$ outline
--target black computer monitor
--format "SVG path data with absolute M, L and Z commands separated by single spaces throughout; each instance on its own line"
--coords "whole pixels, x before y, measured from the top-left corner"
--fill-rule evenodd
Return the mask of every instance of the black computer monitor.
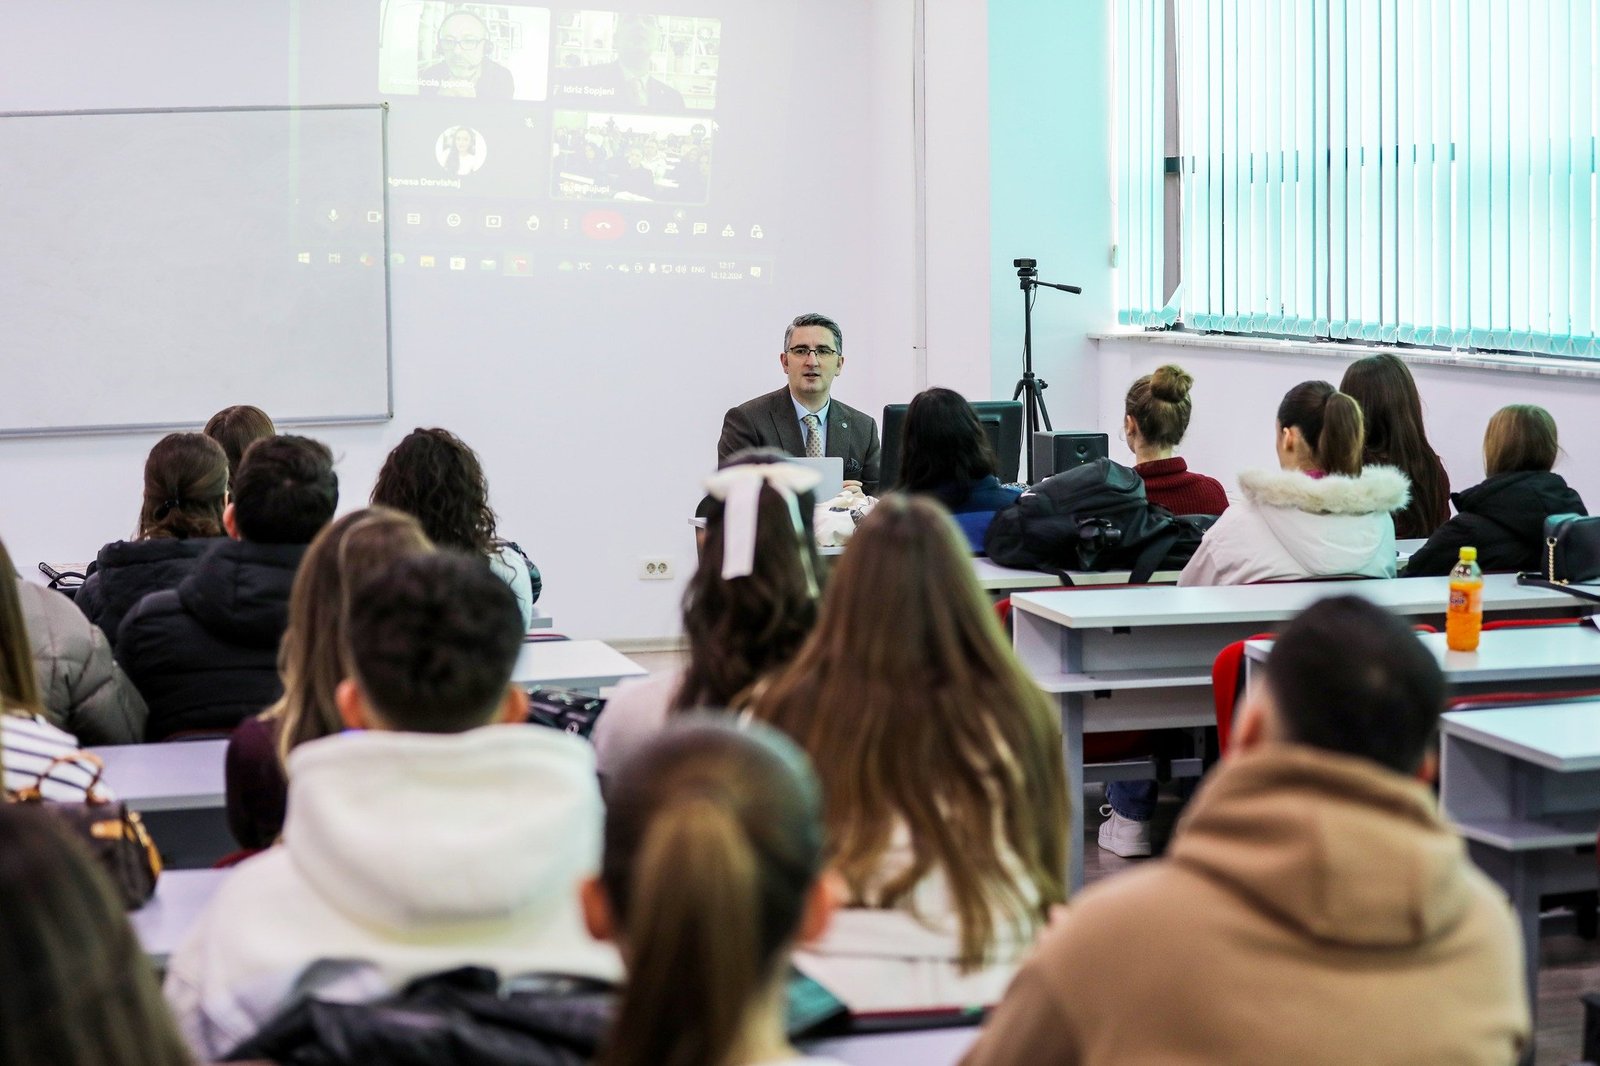
M 970 403 L 984 428 L 999 465 L 997 473 L 1001 482 L 1016 482 L 1019 476 L 1022 441 L 1023 408 L 1021 401 L 978 401 Z M 903 431 L 909 404 L 890 404 L 883 409 L 881 448 L 880 492 L 890 491 L 898 481 Z

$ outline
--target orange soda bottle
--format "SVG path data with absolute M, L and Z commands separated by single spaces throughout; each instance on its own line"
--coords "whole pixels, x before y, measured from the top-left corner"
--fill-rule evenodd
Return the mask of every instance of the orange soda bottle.
M 1459 561 L 1449 574 L 1449 598 L 1446 621 L 1447 646 L 1450 651 L 1475 651 L 1479 645 L 1482 617 L 1483 576 L 1476 562 L 1477 552 L 1476 547 L 1461 547 Z

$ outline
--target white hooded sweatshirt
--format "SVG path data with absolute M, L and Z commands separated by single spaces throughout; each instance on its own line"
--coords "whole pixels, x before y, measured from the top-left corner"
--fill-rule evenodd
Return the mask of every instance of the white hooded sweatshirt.
M 1392 577 L 1396 575 L 1395 537 L 1391 512 L 1402 508 L 1409 499 L 1409 483 L 1404 474 L 1391 466 L 1367 466 L 1358 477 L 1330 475 L 1318 479 L 1299 471 L 1248 471 L 1239 477 L 1243 500 L 1230 506 L 1205 535 L 1201 545 L 1180 575 L 1179 586 L 1210 586 L 1334 576 Z
M 315 991 L 323 998 L 366 999 L 400 987 L 413 977 L 466 965 L 488 966 L 505 976 L 543 971 L 616 979 L 622 970 L 613 948 L 594 941 L 583 927 L 577 885 L 598 868 L 603 814 L 591 746 L 567 733 L 523 725 L 494 725 L 451 736 L 378 731 L 344 733 L 302 745 L 289 755 L 290 794 L 282 843 L 239 866 L 222 887 L 170 962 L 164 991 L 186 1038 L 201 1061 L 218 1060 L 296 998 Z M 307 967 L 324 959 L 362 964 L 351 967 Z M 329 973 L 342 983 L 335 990 L 316 985 Z

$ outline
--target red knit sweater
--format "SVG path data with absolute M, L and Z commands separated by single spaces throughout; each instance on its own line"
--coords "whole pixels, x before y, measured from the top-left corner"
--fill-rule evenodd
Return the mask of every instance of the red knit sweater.
M 1179 457 L 1138 464 L 1133 468 L 1145 482 L 1147 498 L 1150 502 L 1164 507 L 1178 515 L 1220 515 L 1229 505 L 1222 484 L 1215 479 L 1205 475 L 1189 472 L 1185 460 Z

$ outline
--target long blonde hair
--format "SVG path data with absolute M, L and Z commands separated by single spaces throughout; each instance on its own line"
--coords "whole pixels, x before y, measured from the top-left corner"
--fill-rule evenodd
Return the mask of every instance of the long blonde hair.
M 433 547 L 416 518 L 391 508 L 375 506 L 353 512 L 325 527 L 310 544 L 296 575 L 289 601 L 289 622 L 279 650 L 278 665 L 285 694 L 262 714 L 278 721 L 278 754 L 283 761 L 297 745 L 337 732 L 343 727 L 333 700 L 337 684 L 351 673 L 344 639 L 351 590 L 390 561 L 405 555 L 432 551 Z
M 1023 671 L 1005 642 L 997 617 L 976 582 L 959 533 L 944 510 L 925 498 L 889 496 L 860 524 L 836 571 L 811 638 L 755 704 L 754 714 L 788 732 L 812 758 L 822 785 L 833 866 L 846 878 L 854 905 L 893 907 L 935 870 L 943 874 L 960 921 L 962 968 L 978 968 L 993 956 L 1002 916 L 1018 934 L 1030 938 L 1065 895 L 1067 802 L 1059 722 L 1047 698 Z M 882 862 L 899 825 L 909 832 L 914 861 L 884 881 Z

